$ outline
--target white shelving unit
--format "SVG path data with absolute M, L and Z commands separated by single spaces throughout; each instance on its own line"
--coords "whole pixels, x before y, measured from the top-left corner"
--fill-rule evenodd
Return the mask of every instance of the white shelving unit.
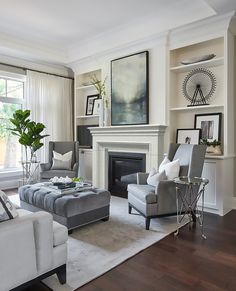
M 177 72 L 187 72 L 196 68 L 201 67 L 207 68 L 212 67 L 216 67 L 224 64 L 224 58 L 222 57 L 217 57 L 219 58 L 214 58 L 210 60 L 198 62 L 199 63 L 190 64 L 186 65 L 182 65 L 182 64 L 178 66 L 172 67 L 171 66 L 170 71 Z
M 95 75 L 98 80 L 101 80 L 101 69 L 97 69 L 99 70 L 95 70 L 78 74 L 75 75 L 75 82 L 74 105 L 74 117 L 75 115 L 74 123 L 75 127 L 74 128 L 74 132 L 75 140 L 77 140 L 77 126 L 82 125 L 99 125 L 99 115 L 86 115 L 86 110 L 87 96 L 97 94 L 97 93 L 93 85 L 91 85 L 91 77 Z M 92 156 L 93 152 L 91 148 L 79 148 L 79 161 L 80 159 L 79 168 L 79 175 L 84 178 L 85 181 L 91 183 L 92 181 Z
M 176 142 L 176 130 L 183 128 L 194 128 L 194 124 L 195 114 L 222 113 L 221 136 L 221 141 L 224 153 L 220 156 L 206 155 L 203 171 L 203 176 L 210 179 L 210 184 L 206 187 L 205 198 L 205 210 L 222 215 L 223 215 L 231 209 L 232 201 L 234 194 L 234 180 L 233 173 L 235 152 L 234 145 L 235 137 L 234 114 L 235 106 L 233 93 L 234 89 L 232 83 L 229 82 L 229 76 L 234 74 L 234 56 L 235 52 L 234 43 L 234 37 L 229 33 L 224 33 L 222 36 L 193 44 L 184 46 L 171 49 L 169 57 L 170 62 L 169 73 L 169 99 L 168 103 L 169 129 L 169 142 Z M 209 101 L 210 105 L 194 106 L 188 107 L 189 103 L 185 98 L 182 92 L 182 85 L 185 77 L 191 70 L 204 67 L 212 71 L 216 78 L 216 91 Z M 213 53 L 217 56 L 213 59 L 192 64 L 186 65 L 181 64 L 181 60 Z
M 99 69 L 97 70 L 96 70 L 75 75 L 75 91 L 74 106 L 75 110 L 74 114 L 75 118 L 75 123 L 74 121 L 75 126 L 74 130 L 75 136 L 76 141 L 77 139 L 77 126 L 80 125 L 91 125 L 98 124 L 99 122 L 99 116 L 97 115 L 84 115 L 86 114 L 86 110 L 87 96 L 97 94 L 97 93 L 93 85 L 91 85 L 91 77 L 95 75 L 98 80 L 101 80 L 101 70 Z
M 169 108 L 169 122 L 170 126 L 169 130 L 170 138 L 172 142 L 176 140 L 176 128 L 194 128 L 194 115 L 200 113 L 208 113 L 219 112 L 224 113 L 225 100 L 224 95 L 224 77 L 222 72 L 224 72 L 224 37 L 214 39 L 192 45 L 170 50 L 170 85 Z M 185 77 L 191 70 L 202 67 L 207 68 L 213 72 L 216 77 L 217 83 L 216 91 L 210 100 L 210 105 L 194 106 L 188 107 L 189 103 L 185 98 L 182 92 L 182 85 Z M 202 55 L 213 53 L 217 56 L 210 60 L 209 60 L 187 65 L 182 65 L 181 61 L 190 57 Z M 224 132 L 222 135 L 222 140 L 224 140 Z

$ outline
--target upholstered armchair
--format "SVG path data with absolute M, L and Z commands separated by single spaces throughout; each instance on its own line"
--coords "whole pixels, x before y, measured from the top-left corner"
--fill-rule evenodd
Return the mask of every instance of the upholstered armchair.
M 67 176 L 71 178 L 76 177 L 78 176 L 79 156 L 79 143 L 77 142 L 69 142 L 71 141 L 65 142 L 56 142 L 50 141 L 49 144 L 49 158 L 48 163 L 46 163 L 40 164 L 41 169 L 40 176 L 40 180 L 42 181 L 46 181 L 56 176 L 61 177 L 65 177 Z M 52 168 L 53 162 L 53 151 L 54 151 L 62 155 L 71 151 L 72 151 L 71 167 L 69 169 L 63 168 L 62 169 L 58 168 L 54 169 Z
M 150 226 L 150 220 L 161 216 L 176 215 L 176 188 L 175 183 L 171 180 L 160 180 L 155 187 L 147 184 L 148 173 L 137 173 L 137 184 L 128 184 L 128 205 L 130 215 L 133 208 L 146 218 L 146 229 L 148 230 Z M 179 160 L 180 167 L 179 176 L 201 177 L 206 149 L 206 145 L 176 144 L 170 144 L 168 154 L 167 156 L 170 161 Z

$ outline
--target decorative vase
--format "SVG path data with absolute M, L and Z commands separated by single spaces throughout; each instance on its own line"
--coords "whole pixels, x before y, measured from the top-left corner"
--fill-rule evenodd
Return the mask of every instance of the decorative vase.
M 104 125 L 104 104 L 103 99 L 101 99 L 99 113 L 99 127 L 103 127 Z
M 109 117 L 109 110 L 105 105 L 104 107 L 104 126 L 108 126 L 109 124 L 108 125 L 109 121 L 108 119 Z
M 210 145 L 212 146 L 208 146 L 206 151 L 208 154 L 217 155 L 222 155 L 222 150 L 220 145 L 215 145 L 217 146 Z

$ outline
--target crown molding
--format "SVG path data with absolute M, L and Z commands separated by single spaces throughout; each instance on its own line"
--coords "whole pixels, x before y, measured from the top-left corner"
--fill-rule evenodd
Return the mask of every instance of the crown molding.
M 15 57 L 32 61 L 39 61 L 58 64 L 65 65 L 68 61 L 67 51 L 59 49 L 52 47 L 46 46 L 42 44 L 30 43 L 29 42 L 0 32 L 1 43 L 0 46 L 0 53 L 3 55 Z
M 101 51 L 92 55 L 67 63 L 67 66 L 71 68 L 73 71 L 77 71 L 80 66 L 89 62 L 92 62 L 98 59 L 102 59 L 104 58 L 109 59 L 118 58 L 124 55 L 124 50 L 127 55 L 130 54 L 135 53 L 141 51 L 141 50 L 145 50 L 153 48 L 155 46 L 167 46 L 168 35 L 168 31 L 164 32 L 160 33 L 149 36 L 140 40 L 131 41 L 131 42 Z
M 231 21 L 235 14 L 235 12 L 231 12 L 226 14 L 218 16 L 213 16 L 209 18 L 199 21 L 174 29 L 170 31 L 168 44 L 170 49 L 174 49 L 185 46 L 211 39 L 219 37 L 223 37 L 229 28 Z

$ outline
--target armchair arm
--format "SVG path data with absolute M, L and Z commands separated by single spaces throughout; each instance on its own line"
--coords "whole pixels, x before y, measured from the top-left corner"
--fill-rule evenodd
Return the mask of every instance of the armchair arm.
M 157 202 L 158 212 L 159 215 L 164 214 L 169 214 L 176 213 L 176 186 L 174 182 L 170 180 L 164 180 L 159 182 L 155 189 L 155 194 L 157 194 L 158 204 Z
M 74 164 L 72 169 L 76 174 L 76 178 L 78 175 L 78 171 L 79 163 L 78 162 Z
M 50 170 L 51 166 L 51 163 L 41 163 L 40 166 L 42 172 L 45 171 Z
M 147 184 L 147 179 L 149 175 L 149 173 L 145 173 L 139 172 L 137 174 L 137 184 L 143 185 Z

